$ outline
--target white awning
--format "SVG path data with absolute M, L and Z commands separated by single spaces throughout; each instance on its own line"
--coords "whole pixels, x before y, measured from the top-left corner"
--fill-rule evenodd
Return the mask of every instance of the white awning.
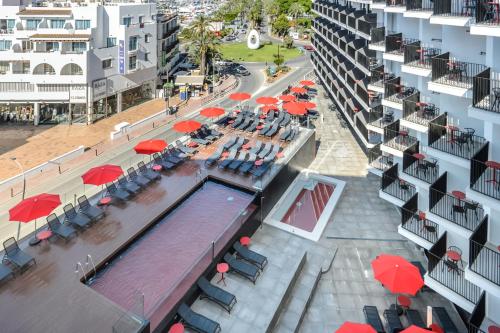
M 175 80 L 175 85 L 187 85 L 202 86 L 204 82 L 204 76 L 200 76 L 190 75 L 188 76 L 177 76 Z

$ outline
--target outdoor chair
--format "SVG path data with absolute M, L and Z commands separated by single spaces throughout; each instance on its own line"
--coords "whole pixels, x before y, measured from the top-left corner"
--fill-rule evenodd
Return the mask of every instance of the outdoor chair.
M 279 123 L 277 122 L 275 122 L 271 128 L 270 129 L 270 130 L 265 133 L 265 136 L 270 138 L 271 137 L 275 135 L 278 132 L 279 128 Z
M 178 148 L 170 144 L 167 148 L 170 155 L 171 156 L 175 157 L 183 161 L 189 158 L 191 154 L 187 154 L 183 152 Z
M 151 181 L 151 180 L 137 173 L 134 167 L 130 167 L 127 171 L 129 177 L 131 181 L 142 187 L 148 185 Z
M 203 139 L 207 140 L 212 142 L 217 140 L 218 138 L 218 136 L 217 135 L 213 135 L 206 125 L 204 125 L 200 128 L 199 133 L 202 135 Z
M 166 160 L 163 160 L 160 155 L 159 153 L 155 153 L 152 155 L 154 163 L 162 167 L 163 170 L 169 170 L 175 167 L 175 164 L 172 163 Z
M 201 291 L 200 299 L 206 298 L 212 301 L 217 304 L 223 308 L 230 314 L 232 309 L 237 301 L 235 296 L 232 294 L 210 283 L 206 278 L 202 276 L 198 279 L 197 284 Z
M 236 252 L 237 256 L 253 264 L 263 271 L 264 268 L 268 262 L 266 257 L 258 253 L 251 250 L 244 246 L 238 241 L 237 241 L 233 244 L 233 248 Z
M 122 189 L 130 193 L 135 195 L 136 194 L 140 191 L 141 187 L 136 184 L 127 180 L 126 177 L 122 176 L 123 177 L 118 178 L 118 188 L 121 189 Z
M 494 6 L 484 2 L 481 2 L 481 4 L 483 11 L 483 20 L 484 22 L 493 21 L 495 17 L 495 10 Z
M 420 314 L 417 310 L 411 309 L 407 309 L 406 311 L 406 315 L 409 325 L 414 325 L 421 328 L 426 328 L 426 326 Z
M 224 152 L 224 147 L 223 145 L 219 145 L 216 151 L 210 156 L 205 160 L 205 164 L 208 165 L 212 165 L 221 157 L 223 152 Z
M 261 150 L 263 146 L 263 142 L 259 140 L 257 141 L 256 141 L 254 146 L 247 152 L 251 153 L 256 154 Z
M 245 131 L 250 132 L 254 132 L 259 124 L 259 119 L 257 118 L 258 119 L 254 119 L 253 122 L 251 122 L 249 126 L 245 129 Z
M 249 172 L 252 168 L 253 167 L 257 157 L 256 154 L 249 152 L 249 156 L 247 160 L 240 166 L 239 171 L 245 174 Z
M 243 164 L 248 156 L 248 152 L 244 151 L 243 151 L 239 153 L 238 157 L 231 162 L 228 166 L 229 169 L 235 171 Z
M 10 278 L 12 278 L 14 277 L 14 273 L 13 272 L 9 267 L 2 264 L 0 264 L 0 283 L 2 283 Z
M 291 117 L 289 113 L 285 113 L 282 120 L 279 122 L 279 126 L 281 127 L 285 127 L 288 126 L 291 122 Z
M 255 266 L 244 261 L 236 259 L 235 257 L 228 253 L 224 254 L 224 260 L 229 266 L 230 271 L 234 271 L 235 272 L 255 283 L 257 279 L 260 274 L 260 270 Z
M 257 178 L 261 177 L 262 175 L 268 171 L 271 165 L 271 163 L 269 162 L 264 162 L 262 165 L 255 168 L 251 170 L 252 175 Z
M 500 108 L 500 88 L 493 88 L 492 90 L 494 99 L 492 104 L 491 105 L 491 110 L 493 110 L 498 111 Z
M 463 206 L 466 211 L 466 212 L 471 211 L 475 214 L 476 219 L 479 219 L 478 211 L 479 207 L 479 203 L 477 202 L 464 201 L 464 206 Z
M 292 141 L 297 137 L 299 133 L 299 129 L 298 127 L 294 127 L 291 132 L 291 133 L 287 139 L 285 140 L 288 142 Z
M 49 228 L 52 232 L 55 235 L 66 240 L 68 240 L 74 236 L 76 236 L 76 230 L 72 227 L 70 225 L 66 225 L 62 224 L 56 214 L 52 213 L 46 218 Z
M 35 259 L 31 256 L 24 252 L 20 249 L 16 240 L 13 236 L 3 242 L 4 251 L 4 255 L 2 261 L 2 262 L 7 261 L 13 265 L 18 269 L 22 271 L 32 265 L 36 263 Z
M 230 165 L 234 160 L 235 159 L 238 152 L 237 150 L 230 150 L 230 152 L 229 156 L 219 163 L 219 168 L 224 169 Z
M 82 194 L 82 196 L 78 198 L 78 210 L 85 215 L 94 220 L 96 220 L 104 216 L 105 212 L 101 209 L 95 206 L 91 205 L 86 196 Z
M 200 314 L 195 312 L 188 306 L 184 302 L 178 307 L 177 313 L 185 327 L 192 329 L 198 332 L 205 333 L 217 333 L 221 331 L 220 325 L 216 322 Z
M 242 123 L 237 127 L 235 128 L 238 130 L 244 130 L 251 124 L 249 123 L 253 120 L 249 117 L 246 117 Z
M 224 134 L 221 132 L 220 132 L 213 128 L 208 128 L 207 126 L 207 129 L 211 134 L 212 135 L 219 138 L 223 136 Z
M 445 308 L 441 307 L 433 307 L 432 309 L 433 313 L 437 318 L 441 326 L 446 333 L 459 333 L 459 331 L 453 322 Z
M 236 144 L 238 138 L 236 137 L 231 137 L 223 146 L 224 149 L 229 149 Z
M 452 213 L 452 217 L 454 220 L 457 213 L 463 215 L 464 215 L 465 220 L 467 221 L 467 216 L 466 212 L 465 207 L 459 204 L 454 203 L 452 204 L 452 208 L 451 215 Z
M 144 162 L 140 161 L 137 165 L 140 173 L 146 177 L 152 180 L 159 180 L 161 177 L 160 173 L 154 171 L 147 167 Z
M 113 183 L 111 183 L 106 185 L 108 195 L 113 198 L 120 199 L 118 200 L 124 201 L 128 200 L 130 197 L 129 191 L 128 193 L 127 191 L 117 188 L 116 185 Z
M 398 312 L 396 309 L 386 309 L 383 314 L 385 319 L 386 319 L 388 329 L 388 333 L 398 333 L 404 329 L 404 328 L 400 320 Z
M 199 145 L 205 146 L 210 144 L 211 142 L 207 140 L 206 140 L 200 136 L 200 135 L 196 133 L 192 133 L 190 136 L 190 140 L 193 142 L 194 142 Z
M 63 207 L 63 209 L 66 221 L 77 226 L 81 228 L 84 228 L 88 226 L 92 221 L 92 219 L 86 215 L 82 213 L 78 213 L 75 209 L 73 205 L 70 203 Z
M 364 314 L 366 323 L 372 326 L 377 332 L 378 333 L 385 333 L 385 330 L 379 315 L 378 310 L 376 306 L 370 306 L 364 305 L 363 310 Z

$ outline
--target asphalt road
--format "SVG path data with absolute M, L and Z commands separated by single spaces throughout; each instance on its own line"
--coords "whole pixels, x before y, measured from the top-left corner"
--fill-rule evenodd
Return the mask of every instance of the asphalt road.
M 88 185 L 84 187 L 81 180 L 81 175 L 89 169 L 106 163 L 120 165 L 125 170 L 132 165 L 136 165 L 139 161 L 146 160 L 143 155 L 136 155 L 133 148 L 139 141 L 156 138 L 165 139 L 168 143 L 173 142 L 181 136 L 172 130 L 172 124 L 168 124 L 118 147 L 111 151 L 107 151 L 85 165 L 66 172 L 40 186 L 27 189 L 26 197 L 43 192 L 60 194 L 63 203 L 56 212 L 62 211 L 62 207 L 65 203 L 73 201 L 74 195 L 79 196 L 84 193 L 88 196 L 95 194 L 100 188 Z M 263 71 L 264 65 L 260 64 L 245 65 L 251 75 L 240 77 L 240 83 L 236 91 L 252 93 L 251 107 L 255 106 L 254 99 L 261 96 L 272 96 L 279 95 L 289 84 L 303 79 L 305 75 L 313 69 L 308 57 L 302 57 L 292 65 L 298 68 L 287 76 L 268 86 L 263 89 L 264 79 Z M 0 242 L 17 233 L 17 223 L 8 221 L 8 209 L 17 203 L 20 199 L 16 197 L 0 206 Z M 238 103 L 225 98 L 211 103 L 204 106 L 218 105 L 228 110 L 238 105 Z M 198 115 L 200 110 L 196 110 L 187 115 L 179 118 L 177 120 L 192 119 L 205 123 L 209 121 L 205 118 Z M 33 231 L 34 225 L 30 223 L 21 225 L 21 237 Z

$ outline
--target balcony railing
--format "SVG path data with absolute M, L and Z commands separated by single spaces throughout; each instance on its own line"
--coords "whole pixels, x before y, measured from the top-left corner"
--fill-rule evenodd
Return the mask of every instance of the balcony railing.
M 371 36 L 371 30 L 377 26 L 376 22 L 372 22 L 360 19 L 357 22 L 357 30 L 362 33 L 368 36 Z
M 486 25 L 493 25 L 497 26 L 500 25 L 500 19 L 499 15 L 500 15 L 498 6 L 490 0 L 477 0 L 477 5 L 475 9 L 475 20 L 477 24 Z
M 488 156 L 489 144 L 485 144 L 471 159 L 470 184 L 470 188 L 475 191 L 498 200 L 500 200 L 500 163 L 495 161 L 488 161 Z
M 439 225 L 425 218 L 425 213 L 418 211 L 418 195 L 415 195 L 407 201 L 401 208 L 401 224 L 402 228 L 434 244 L 437 241 L 439 233 Z
M 492 76 L 498 78 L 500 75 L 496 73 L 491 73 L 490 69 L 488 68 L 473 78 L 473 103 L 472 101 L 474 107 L 493 112 L 500 113 L 500 80 L 491 78 L 489 77 Z
M 475 15 L 476 5 L 473 0 L 434 0 L 433 15 L 449 16 L 462 17 L 472 17 Z
M 481 64 L 477 64 L 460 61 L 450 58 L 449 52 L 432 58 L 432 81 L 441 84 L 453 86 L 468 89 L 472 88 L 473 82 L 473 78 L 480 73 L 484 71 L 487 67 Z
M 390 81 L 386 81 L 384 87 L 384 99 L 397 103 L 402 104 L 405 99 L 419 92 L 415 87 L 407 87 L 399 83 L 393 83 Z
M 386 36 L 385 47 L 386 47 L 386 51 L 387 53 L 403 55 L 406 47 L 409 45 L 420 46 L 420 42 L 418 39 L 408 38 L 403 38 L 401 33 Z
M 413 137 L 414 136 L 409 135 L 409 131 L 405 128 L 399 126 L 399 120 L 389 125 L 384 128 L 384 145 L 389 147 L 400 151 L 404 151 L 408 148 L 414 145 L 418 142 L 417 138 Z M 398 126 L 394 126 L 396 123 Z
M 370 43 L 374 45 L 380 46 L 384 46 L 385 44 L 385 27 L 379 27 L 375 28 L 372 28 L 370 33 L 371 37 Z
M 369 113 L 368 118 L 368 123 L 371 125 L 382 129 L 388 125 L 394 122 L 394 116 L 392 111 L 390 110 L 384 110 L 384 107 L 381 105 L 375 108 Z
M 403 159 L 403 172 L 406 174 L 430 184 L 434 183 L 437 179 L 439 175 L 439 166 L 437 160 L 431 159 L 426 159 L 425 156 L 414 149 L 413 153 L 411 147 L 406 151 L 404 152 Z
M 395 164 L 384 172 L 382 176 L 381 185 L 381 190 L 385 193 L 390 195 L 405 202 L 415 195 L 416 189 L 414 185 L 401 179 L 397 175 L 397 169 L 399 165 Z
M 386 0 L 386 6 L 391 7 L 396 7 L 400 6 L 402 7 L 406 7 L 406 0 Z
M 428 69 L 432 69 L 432 58 L 440 54 L 441 50 L 437 48 L 424 47 L 417 45 L 408 45 L 405 47 L 404 58 L 404 64 L 409 66 Z
M 368 153 L 369 165 L 376 169 L 383 171 L 387 170 L 388 169 L 394 165 L 392 155 L 383 155 L 383 154 L 380 149 L 380 144 L 370 149 Z
M 378 87 L 382 87 L 384 86 L 384 82 L 386 78 L 386 74 L 384 71 L 384 65 L 381 65 L 381 66 L 374 68 L 371 70 L 370 83 L 371 84 Z
M 494 250 L 494 247 L 487 247 L 488 235 L 488 217 L 486 216 L 478 227 L 474 231 L 469 241 L 469 269 L 497 285 L 500 286 L 500 270 L 498 269 L 500 266 L 500 252 Z
M 408 99 L 403 101 L 403 119 L 411 122 L 417 124 L 427 127 L 431 121 L 435 119 L 440 113 L 440 109 L 432 103 L 428 103 L 420 101 L 415 102 Z
M 434 0 L 406 0 L 406 10 L 409 11 L 428 11 L 433 12 Z

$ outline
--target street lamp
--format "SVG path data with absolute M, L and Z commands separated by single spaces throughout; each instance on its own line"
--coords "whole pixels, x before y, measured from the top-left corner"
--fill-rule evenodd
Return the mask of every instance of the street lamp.
M 169 107 L 170 109 L 169 101 L 174 88 L 174 84 L 172 82 L 168 81 L 163 85 L 164 93 L 164 98 L 166 102 L 166 110 L 167 114 L 171 114 L 170 113 Z
M 22 199 L 21 201 L 25 199 L 26 183 L 26 181 L 24 169 L 20 163 L 16 158 L 17 157 L 11 157 L 10 159 L 14 162 L 15 162 L 21 171 L 23 179 Z M 20 233 L 21 223 L 18 224 L 17 236 L 17 240 L 19 241 Z

